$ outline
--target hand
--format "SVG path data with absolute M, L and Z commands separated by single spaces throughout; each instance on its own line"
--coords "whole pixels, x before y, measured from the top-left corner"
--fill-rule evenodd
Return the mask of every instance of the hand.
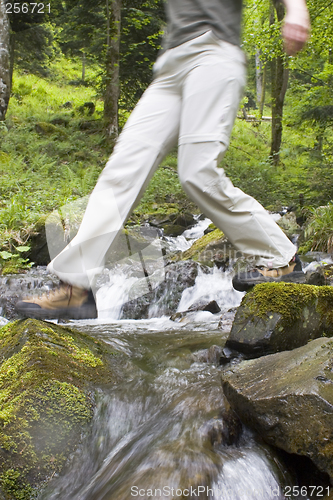
M 310 29 L 310 20 L 308 11 L 304 0 L 284 0 L 287 11 L 282 32 L 282 37 L 283 35 L 285 49 L 288 55 L 294 55 L 303 48 L 309 37 Z
M 303 48 L 309 37 L 309 28 L 310 28 L 308 23 L 301 25 L 288 22 L 287 18 L 282 30 L 282 35 L 284 40 L 284 44 L 285 50 L 287 54 L 293 56 Z

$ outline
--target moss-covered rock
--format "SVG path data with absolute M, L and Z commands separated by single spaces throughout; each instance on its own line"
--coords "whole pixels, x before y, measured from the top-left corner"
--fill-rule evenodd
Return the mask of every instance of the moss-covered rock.
M 223 391 L 229 402 L 243 422 L 258 432 L 266 442 L 290 453 L 306 456 L 312 460 L 320 470 L 328 473 L 333 480 L 333 339 L 317 339 L 304 346 L 292 351 L 274 354 L 254 360 L 242 362 L 223 375 Z
M 50 477 L 61 469 L 69 455 L 78 444 L 82 433 L 92 417 L 94 404 L 92 388 L 112 381 L 114 377 L 111 367 L 112 354 L 108 347 L 83 334 L 45 322 L 29 319 L 9 323 L 0 329 L 0 428 L 0 487 L 5 499 L 23 500 L 32 498 L 35 490 Z
M 35 124 L 35 131 L 42 135 L 56 135 L 63 138 L 67 136 L 66 132 L 61 128 L 57 126 L 47 122 L 39 122 Z
M 182 234 L 186 229 L 186 227 L 180 225 L 172 224 L 167 224 L 163 226 L 163 232 L 164 236 L 167 236 L 176 237 Z
M 230 348 L 237 350 L 253 357 L 285 350 L 290 350 L 305 345 L 308 341 L 324 335 L 333 336 L 333 288 L 328 286 L 319 287 L 310 285 L 287 283 L 265 283 L 257 286 L 250 292 L 245 295 L 238 310 L 226 345 Z
M 213 266 L 216 261 L 227 261 L 229 257 L 231 245 L 220 229 L 216 229 L 196 240 L 195 243 L 190 248 L 181 254 L 181 259 L 186 261 L 190 259 L 205 265 Z
M 180 213 L 180 208 L 178 204 L 174 203 L 162 203 L 160 204 L 154 203 L 150 205 L 149 211 L 142 212 L 138 212 L 138 208 L 134 211 L 139 217 L 141 222 L 145 223 L 149 223 L 154 226 L 159 227 L 163 227 L 164 224 L 168 223 L 172 223 L 177 217 Z

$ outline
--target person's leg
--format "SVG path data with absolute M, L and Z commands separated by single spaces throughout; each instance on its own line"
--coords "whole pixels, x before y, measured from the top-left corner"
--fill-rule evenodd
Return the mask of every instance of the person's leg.
M 90 297 L 86 290 L 90 289 L 93 278 L 102 268 L 105 254 L 143 192 L 157 167 L 165 155 L 177 142 L 179 127 L 180 107 L 181 99 L 179 94 L 170 87 L 170 80 L 165 88 L 162 79 L 156 79 L 147 90 L 130 117 L 120 136 L 116 146 L 91 195 L 78 233 L 67 247 L 55 257 L 47 268 L 59 277 L 65 284 L 60 291 L 40 298 L 25 299 L 16 305 L 17 310 L 23 314 L 38 317 L 61 317 L 86 317 L 82 307 Z M 73 295 L 73 287 L 77 297 Z
M 180 97 L 174 93 L 163 91 L 163 87 L 158 83 L 153 83 L 144 95 L 131 115 L 116 145 L 114 150 L 91 195 L 81 225 L 77 234 L 70 244 L 51 262 L 48 268 L 60 277 L 63 281 L 87 288 L 90 286 L 89 280 L 102 266 L 104 256 L 110 245 L 128 217 L 131 211 L 138 201 L 157 167 L 165 155 L 177 141 L 180 107 Z
M 199 62 L 188 75 L 184 87 L 179 142 L 179 172 L 180 180 L 186 193 L 198 204 L 201 209 L 224 233 L 235 247 L 246 256 L 256 257 L 256 265 L 278 268 L 286 267 L 295 254 L 295 247 L 262 206 L 254 199 L 235 187 L 225 174 L 224 170 L 217 167 L 227 148 L 244 83 L 244 63 L 240 49 L 222 41 L 217 40 L 212 36 L 211 43 L 206 46 Z

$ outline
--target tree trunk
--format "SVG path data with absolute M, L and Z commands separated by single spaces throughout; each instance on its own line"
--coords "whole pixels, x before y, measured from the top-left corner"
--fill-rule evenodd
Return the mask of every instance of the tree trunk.
M 7 110 L 10 96 L 11 86 L 10 47 L 10 27 L 8 15 L 6 13 L 6 5 L 4 0 L 0 0 L 0 121 L 5 120 Z
M 266 81 L 267 68 L 266 64 L 263 69 L 262 84 L 262 88 L 261 99 L 259 105 L 259 118 L 262 119 L 265 102 Z
M 262 99 L 263 87 L 263 67 L 262 62 L 260 56 L 261 56 L 261 52 L 258 48 L 256 51 L 255 57 L 256 73 L 256 95 L 257 105 L 260 105 Z
M 279 56 L 271 61 L 272 96 L 272 118 L 271 141 L 271 148 L 270 155 L 274 164 L 278 164 L 280 159 L 280 149 L 282 138 L 282 131 L 283 129 L 282 124 L 284 100 L 287 88 L 289 75 L 289 70 L 285 68 L 284 56 Z M 277 20 L 282 21 L 285 13 L 284 6 L 280 3 L 274 1 L 274 4 L 277 15 Z
M 82 57 L 82 76 L 81 78 L 83 82 L 85 81 L 85 77 L 86 61 L 86 56 L 84 51 L 83 50 Z
M 106 0 L 107 17 L 108 21 L 107 28 L 107 45 L 106 68 L 106 87 L 104 99 L 104 117 L 106 124 L 106 133 L 107 137 L 111 142 L 115 141 L 118 135 L 118 110 L 119 88 L 119 63 L 120 41 L 121 11 L 121 0 Z

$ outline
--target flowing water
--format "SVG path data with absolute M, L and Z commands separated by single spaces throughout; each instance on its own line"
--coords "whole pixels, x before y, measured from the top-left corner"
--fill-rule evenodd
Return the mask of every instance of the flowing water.
M 58 478 L 54 478 L 42 499 L 83 500 L 126 500 L 132 498 L 190 498 L 231 500 L 283 498 L 282 489 L 286 479 L 274 453 L 258 443 L 247 430 L 243 430 L 233 444 L 227 446 L 223 437 L 228 431 L 223 415 L 226 407 L 221 388 L 221 374 L 223 368 L 214 363 L 214 346 L 221 345 L 226 335 L 218 326 L 217 318 L 208 312 L 184 325 L 176 324 L 165 318 L 146 321 L 115 321 L 108 323 L 86 322 L 76 323 L 76 327 L 108 343 L 123 356 L 121 381 L 97 395 L 97 405 L 92 431 L 84 439 L 81 447 L 70 462 L 66 471 Z
M 121 361 L 121 374 L 113 385 L 96 393 L 96 408 L 92 427 L 60 476 L 55 476 L 40 497 L 41 500 L 100 500 L 161 499 L 180 498 L 220 500 L 254 500 L 285 499 L 284 487 L 293 483 L 276 452 L 263 444 L 247 429 L 241 427 L 237 420 L 231 418 L 221 387 L 221 378 L 230 365 L 219 366 L 219 352 L 230 330 L 233 314 L 229 310 L 238 306 L 243 294 L 233 291 L 230 275 L 215 268 L 209 274 L 199 272 L 194 286 L 184 291 L 177 311 L 187 311 L 200 297 L 206 301 L 217 300 L 222 312 L 214 315 L 204 311 L 188 314 L 178 323 L 164 317 L 158 317 L 158 311 L 154 310 L 155 317 L 148 320 L 119 320 L 121 305 L 126 301 L 131 287 L 137 278 L 129 278 L 123 270 L 113 276 L 112 281 L 100 289 L 97 299 L 100 309 L 105 311 L 98 320 L 72 322 L 72 326 L 111 345 Z M 203 224 L 199 231 L 187 234 L 184 239 L 170 240 L 170 246 L 185 248 L 188 241 L 201 235 Z M 105 303 L 113 306 L 106 309 Z

